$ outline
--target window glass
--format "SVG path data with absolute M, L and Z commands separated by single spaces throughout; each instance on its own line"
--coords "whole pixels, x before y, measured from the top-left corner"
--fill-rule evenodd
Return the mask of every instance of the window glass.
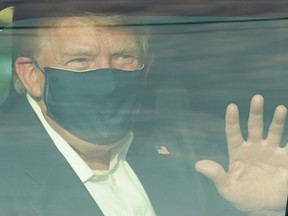
M 18 103 L 4 102 L 12 88 L 12 48 L 11 29 L 21 37 L 34 38 L 33 18 L 28 26 L 20 22 L 11 27 L 11 8 L 0 12 L 0 102 L 4 108 L 0 109 L 0 125 L 2 117 L 4 123 L 0 128 L 0 143 L 5 151 L 0 152 L 0 167 L 8 173 L 3 181 L 16 183 L 21 177 L 25 186 L 19 193 L 19 187 L 15 186 L 16 199 L 6 198 L 7 212 L 20 201 L 18 214 L 22 210 L 24 215 L 35 212 L 45 215 L 70 215 L 71 212 L 79 215 L 96 211 L 95 206 L 99 205 L 102 213 L 112 216 L 116 211 L 128 213 L 120 206 L 128 205 L 129 213 L 136 212 L 130 205 L 136 206 L 143 202 L 151 207 L 140 207 L 149 213 L 139 215 L 153 215 L 153 208 L 157 215 L 247 215 L 247 213 L 239 210 L 221 196 L 210 179 L 196 171 L 194 167 L 198 160 L 213 160 L 228 170 L 229 159 L 225 129 L 225 110 L 230 103 L 236 103 L 240 111 L 240 125 L 243 137 L 246 141 L 248 135 L 247 123 L 251 99 L 256 94 L 264 95 L 265 100 L 263 137 L 267 136 L 269 127 L 276 107 L 280 104 L 287 105 L 288 32 L 288 20 L 279 18 L 247 16 L 206 16 L 193 15 L 129 16 L 128 30 L 123 30 L 122 23 L 112 27 L 105 23 L 95 32 L 90 31 L 90 21 L 76 20 L 85 24 L 83 29 L 69 27 L 72 33 L 66 34 L 67 40 L 61 38 L 65 32 L 48 32 L 54 20 L 48 22 L 41 32 L 46 37 L 52 36 L 50 40 L 42 42 L 43 55 L 25 56 L 20 65 L 32 66 L 39 73 L 33 81 L 42 76 L 38 91 L 33 88 L 33 97 L 22 95 L 30 111 L 25 117 L 15 110 L 27 113 L 26 108 L 17 108 Z M 108 168 L 94 170 L 77 143 L 86 143 L 101 142 L 105 139 L 117 144 L 113 135 L 121 141 L 132 142 L 129 148 L 121 144 L 121 150 L 113 147 L 108 151 L 113 157 L 104 163 Z M 121 125 L 120 130 L 127 124 L 119 124 L 141 96 L 143 101 L 133 119 L 132 133 L 117 137 L 117 125 Z M 140 42 L 135 37 L 149 36 L 151 56 L 144 56 Z M 88 51 L 84 49 L 91 42 L 92 35 L 101 38 Z M 70 41 L 75 45 L 83 44 L 82 49 L 66 51 Z M 93 183 L 104 179 L 109 179 L 107 189 Z M 120 118 L 108 124 L 108 119 L 119 114 L 115 107 L 121 107 Z M 284 136 L 279 146 L 283 147 L 287 144 L 288 137 L 284 129 Z M 81 78 L 67 78 L 67 74 L 83 74 Z M 125 80 L 115 84 L 121 73 L 125 74 Z M 105 101 L 111 95 L 112 99 L 125 98 L 112 103 Z M 10 160 L 6 153 L 13 150 L 17 153 Z M 130 173 L 113 175 L 118 168 Z M 67 200 L 66 194 L 74 199 L 72 207 Z M 102 116 L 97 119 L 89 118 L 89 113 Z M 102 78 L 95 78 L 92 73 L 104 74 Z M 83 120 L 78 128 L 72 128 L 79 120 Z M 126 163 L 122 166 L 119 161 L 127 160 L 129 164 L 128 169 Z M 9 169 L 19 170 L 18 174 L 8 172 Z M 126 102 L 125 95 L 136 100 Z M 26 129 L 24 122 L 28 117 L 30 122 Z M 58 79 L 70 81 L 57 82 L 57 74 L 62 74 Z M 247 151 L 247 161 L 254 157 Z M 132 74 L 144 72 L 135 79 Z M 43 105 L 52 107 L 46 113 Z M 93 179 L 87 176 L 91 167 Z M 57 102 L 58 93 L 53 95 L 53 87 L 60 95 Z M 56 112 L 59 107 L 66 111 L 61 113 Z M 4 112 L 16 122 L 11 123 Z M 65 143 L 66 147 L 59 147 L 57 143 Z M 95 191 L 105 195 L 103 200 Z M 106 190 L 117 197 L 106 195 Z M 12 194 L 8 191 L 4 190 L 7 197 Z M 96 137 L 93 130 L 100 132 Z M 68 27 L 64 21 L 60 25 Z M 9 167 L 5 161 L 12 162 Z M 96 109 L 89 110 L 94 104 Z M 22 147 L 27 144 L 31 149 Z M 113 92 L 119 86 L 119 92 Z M 107 25 L 114 30 L 107 30 Z M 23 146 L 18 146 L 20 139 Z M 283 205 L 279 211 L 284 212 Z M 63 206 L 58 205 L 63 200 Z M 52 53 L 56 56 L 48 57 Z

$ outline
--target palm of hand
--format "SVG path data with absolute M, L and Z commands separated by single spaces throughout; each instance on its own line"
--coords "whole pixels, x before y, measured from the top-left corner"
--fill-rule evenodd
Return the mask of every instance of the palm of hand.
M 232 151 L 233 157 L 230 161 L 229 171 L 221 183 L 217 185 L 219 192 L 228 200 L 241 210 L 249 212 L 256 211 L 263 209 L 280 209 L 285 206 L 287 197 L 288 167 L 288 152 L 285 150 L 275 146 L 271 146 L 269 142 L 264 141 L 256 144 L 248 142 L 245 142 L 240 146 Z
M 262 140 L 263 128 L 263 98 L 257 94 L 252 100 L 251 105 L 250 114 L 248 122 L 248 137 L 247 142 L 243 140 L 239 124 L 239 114 L 236 105 L 232 104 L 228 106 L 226 114 L 226 129 L 229 157 L 229 168 L 227 174 L 220 165 L 212 161 L 199 161 L 196 165 L 197 170 L 213 180 L 220 194 L 240 210 L 248 212 L 275 211 L 283 209 L 286 203 L 288 190 L 288 145 L 283 148 L 279 147 L 287 111 L 284 106 L 277 107 L 266 139 Z

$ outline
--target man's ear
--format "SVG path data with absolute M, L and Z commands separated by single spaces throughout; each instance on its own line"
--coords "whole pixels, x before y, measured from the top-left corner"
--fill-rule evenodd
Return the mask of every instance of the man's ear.
M 42 85 L 43 79 L 42 74 L 39 70 L 33 63 L 33 62 L 30 58 L 26 57 L 18 57 L 15 61 L 15 70 L 21 82 L 29 94 L 34 97 L 41 97 L 42 95 Z

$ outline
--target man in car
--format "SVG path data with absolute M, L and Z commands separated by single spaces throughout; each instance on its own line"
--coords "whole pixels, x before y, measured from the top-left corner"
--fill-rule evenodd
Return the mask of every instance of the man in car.
M 19 23 L 20 29 L 13 29 L 13 46 L 14 89 L 1 107 L 0 114 L 1 123 L 0 132 L 0 167 L 3 176 L 0 181 L 1 197 L 0 212 L 4 215 L 153 215 L 167 211 L 174 206 L 185 206 L 178 214 L 206 215 L 194 205 L 193 191 L 186 185 L 187 194 L 182 194 L 182 198 L 176 196 L 173 191 L 180 191 L 180 181 L 174 180 L 175 185 L 171 185 L 171 191 L 158 191 L 157 184 L 165 184 L 161 178 L 153 177 L 154 173 L 144 172 L 150 166 L 161 166 L 161 160 L 150 157 L 144 158 L 146 167 L 141 171 L 138 166 L 127 162 L 126 155 L 134 136 L 132 130 L 132 121 L 140 106 L 145 83 L 145 78 L 150 67 L 149 40 L 146 30 L 140 30 L 129 24 L 129 20 L 121 16 L 78 11 L 65 10 L 61 16 L 27 20 Z M 240 210 L 252 215 L 283 215 L 286 201 L 288 172 L 287 146 L 283 149 L 279 147 L 287 111 L 283 105 L 276 109 L 274 118 L 271 124 L 267 139 L 262 140 L 263 120 L 263 98 L 257 94 L 252 100 L 249 121 L 248 140 L 244 141 L 240 132 L 237 107 L 233 104 L 228 106 L 226 116 L 226 129 L 230 161 L 229 170 L 227 174 L 220 165 L 211 161 L 200 161 L 195 165 L 197 170 L 212 179 L 221 195 Z M 163 162 L 174 177 L 182 178 L 171 172 L 182 168 L 168 160 Z M 159 205 L 151 192 L 151 184 L 163 202 Z M 146 184 L 142 175 L 152 180 Z M 229 211 L 224 210 L 224 215 L 232 215 Z M 24 26 L 30 26 L 28 32 Z

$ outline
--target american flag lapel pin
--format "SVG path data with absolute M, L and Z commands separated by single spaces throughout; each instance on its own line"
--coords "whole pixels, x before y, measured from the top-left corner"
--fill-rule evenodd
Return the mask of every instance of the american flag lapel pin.
M 167 148 L 166 146 L 162 145 L 160 146 L 155 146 L 156 149 L 158 154 L 161 155 L 169 155 L 170 153 Z

